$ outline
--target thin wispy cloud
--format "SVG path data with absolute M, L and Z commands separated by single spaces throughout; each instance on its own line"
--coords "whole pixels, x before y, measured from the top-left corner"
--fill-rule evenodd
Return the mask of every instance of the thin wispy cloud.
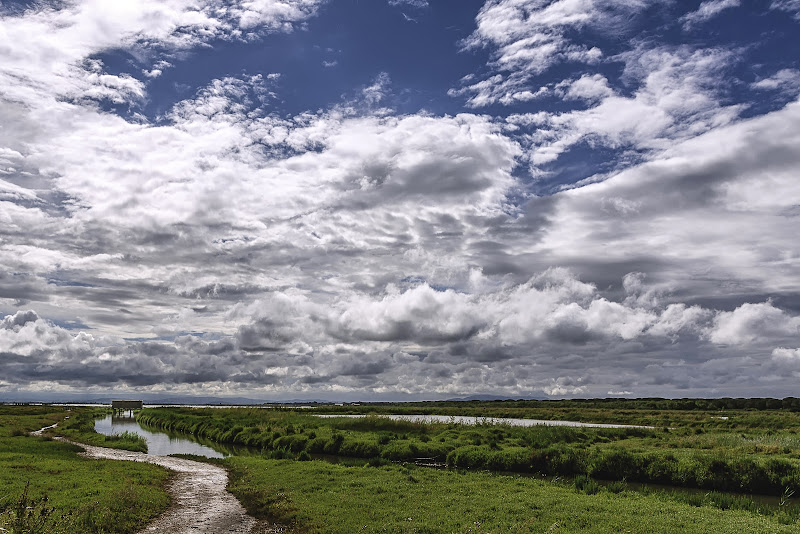
M 724 11 L 728 9 L 739 7 L 741 3 L 740 0 L 708 0 L 701 3 L 697 10 L 686 14 L 681 19 L 684 25 L 684 29 L 689 30 L 693 27 L 706 22 L 712 19 Z

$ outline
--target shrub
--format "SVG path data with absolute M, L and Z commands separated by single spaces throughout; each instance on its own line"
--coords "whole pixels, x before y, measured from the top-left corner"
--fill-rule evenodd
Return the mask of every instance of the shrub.
M 394 461 L 408 460 L 416 457 L 416 453 L 411 449 L 410 444 L 406 441 L 396 441 L 384 446 L 380 455 L 383 458 Z
M 573 482 L 577 490 L 590 495 L 598 493 L 600 490 L 600 486 L 598 482 L 590 477 L 583 475 L 579 475 L 575 477 L 574 482 Z
M 622 492 L 626 490 L 626 485 L 624 481 L 613 481 L 608 483 L 605 487 L 606 490 L 611 493 L 617 494 Z
M 309 440 L 305 435 L 294 434 L 284 436 L 273 442 L 273 448 L 280 449 L 284 449 L 296 453 L 305 450 L 307 444 Z
M 530 471 L 530 453 L 528 449 L 524 448 L 510 448 L 499 451 L 494 451 L 489 454 L 486 467 L 491 470 L 525 472 Z
M 310 439 L 306 447 L 306 450 L 311 453 L 315 453 L 319 454 L 325 452 L 325 447 L 328 440 L 322 437 L 314 437 L 316 438 Z
M 585 474 L 585 454 L 582 450 L 578 450 L 565 445 L 560 445 L 534 451 L 531 455 L 530 460 L 530 469 L 534 472 L 551 475 L 563 475 L 568 476 L 576 474 Z
M 349 456 L 361 458 L 368 458 L 378 456 L 380 452 L 380 448 L 376 442 L 356 439 L 345 439 L 339 449 L 338 454 L 345 456 Z
M 625 450 L 619 449 L 609 449 L 607 450 L 599 451 L 592 456 L 588 470 L 589 475 L 596 478 L 608 480 L 619 480 L 623 479 L 640 480 L 644 478 L 642 475 L 642 466 L 643 462 L 641 458 Z
M 325 454 L 338 454 L 340 450 L 342 444 L 344 440 L 344 436 L 339 433 L 332 435 L 330 439 L 325 443 L 324 450 Z

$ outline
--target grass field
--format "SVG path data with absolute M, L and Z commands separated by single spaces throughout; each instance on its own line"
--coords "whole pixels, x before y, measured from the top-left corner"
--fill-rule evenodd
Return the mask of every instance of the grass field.
M 316 418 L 307 410 L 251 408 L 219 409 L 158 408 L 141 411 L 139 422 L 224 443 L 248 446 L 251 453 L 219 460 L 230 472 L 229 489 L 253 515 L 291 525 L 292 531 L 303 534 L 353 532 L 446 533 L 562 532 L 767 533 L 798 532 L 800 511 L 793 494 L 800 486 L 800 414 L 791 407 L 725 407 L 710 410 L 707 403 L 668 408 L 630 403 L 621 407 L 587 403 L 576 406 L 556 403 L 449 403 L 433 408 L 427 404 L 325 407 L 315 412 L 358 411 L 365 413 L 434 413 L 440 410 L 450 415 L 484 415 L 642 424 L 658 421 L 656 429 L 607 429 L 559 427 L 514 427 L 502 425 L 426 424 L 380 418 Z M 52 508 L 45 532 L 134 532 L 166 506 L 169 500 L 162 488 L 168 474 L 153 465 L 80 459 L 76 446 L 28 436 L 28 431 L 61 421 L 59 428 L 74 439 L 100 445 L 133 448 L 140 446 L 132 435 L 110 439 L 93 433 L 94 409 L 78 410 L 64 423 L 65 410 L 53 407 L 0 407 L 0 528 L 10 529 L 23 494 L 34 512 Z M 633 481 L 660 482 L 698 488 L 702 491 L 665 491 L 629 486 Z M 318 452 L 360 461 L 347 465 L 309 460 Z M 434 458 L 451 469 L 417 468 L 414 459 Z M 748 492 L 775 495 L 771 506 L 749 497 Z M 36 532 L 24 526 L 10 532 Z M 714 490 L 740 491 L 740 496 Z
M 464 472 L 391 465 L 376 467 L 350 467 L 314 461 L 306 462 L 239 457 L 231 457 L 223 461 L 231 473 L 230 489 L 252 514 L 294 526 L 296 531 L 306 533 L 375 532 L 415 533 L 527 533 L 531 532 L 588 533 L 768 533 L 797 532 L 796 517 L 783 516 L 780 511 L 768 517 L 745 511 L 723 510 L 710 506 L 695 506 L 678 502 L 661 494 L 650 495 L 623 491 L 617 494 L 604 488 L 588 494 L 574 487 L 530 478 L 481 472 Z
M 170 500 L 163 487 L 169 475 L 165 469 L 149 464 L 89 459 L 78 456 L 79 447 L 55 441 L 47 437 L 31 437 L 28 432 L 63 420 L 69 413 L 65 409 L 54 407 L 36 407 L 0 406 L 0 529 L 17 534 L 32 532 L 51 533 L 134 533 L 168 507 Z

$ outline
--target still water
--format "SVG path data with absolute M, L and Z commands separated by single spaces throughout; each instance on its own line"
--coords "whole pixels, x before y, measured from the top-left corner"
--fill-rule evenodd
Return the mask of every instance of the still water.
M 201 444 L 185 435 L 170 434 L 154 429 L 142 427 L 132 416 L 115 416 L 109 415 L 104 418 L 95 420 L 95 430 L 99 433 L 106 435 L 119 434 L 128 431 L 142 436 L 147 442 L 149 455 L 191 454 L 213 458 L 222 458 L 230 454 L 230 452 L 221 452 L 209 446 Z
M 571 421 L 504 418 L 458 416 L 429 415 L 317 415 L 317 417 L 330 418 L 348 417 L 346 418 L 385 417 L 396 420 L 425 423 L 437 423 L 471 425 L 487 424 L 492 425 L 503 425 L 529 427 L 534 426 L 560 426 L 606 428 L 655 428 L 650 426 L 625 425 L 615 424 L 587 423 Z

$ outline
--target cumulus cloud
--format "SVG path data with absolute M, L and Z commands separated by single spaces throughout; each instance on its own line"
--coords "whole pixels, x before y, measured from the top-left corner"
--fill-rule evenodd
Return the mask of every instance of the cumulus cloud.
M 282 397 L 375 395 L 458 396 L 467 392 L 562 395 L 736 393 L 746 384 L 792 387 L 778 372 L 796 357 L 798 279 L 797 225 L 800 105 L 796 102 L 744 120 L 723 87 L 737 52 L 727 48 L 678 46 L 639 41 L 611 55 L 578 37 L 626 28 L 649 3 L 490 0 L 478 14 L 477 29 L 462 45 L 488 49 L 491 62 L 453 91 L 474 106 L 527 103 L 531 108 L 507 117 L 474 114 L 398 113 L 387 104 L 403 91 L 385 71 L 322 110 L 276 113 L 285 77 L 251 72 L 210 78 L 150 119 L 135 111 L 151 97 L 147 90 L 182 61 L 181 52 L 221 39 L 245 43 L 302 27 L 322 3 L 309 1 L 192 2 L 172 1 L 102 9 L 90 2 L 39 4 L 22 13 L 4 12 L 0 95 L 0 352 L 5 382 L 33 388 L 109 387 Z M 547 195 L 535 194 L 524 167 L 542 168 L 582 146 L 612 150 L 618 165 L 599 176 L 571 182 Z M 130 73 L 111 74 L 99 56 L 116 49 L 140 52 Z M 791 93 L 795 71 L 777 69 L 750 89 Z M 580 68 L 541 83 L 536 77 L 567 64 Z M 698 12 L 711 13 L 725 2 L 705 2 Z M 618 76 L 599 68 L 613 62 Z
M 387 288 L 387 295 L 379 301 L 361 298 L 347 303 L 340 316 L 335 319 L 335 328 L 353 338 L 380 341 L 441 342 L 468 338 L 479 330 L 484 321 L 467 297 L 452 290 L 436 291 L 425 283 L 401 293 L 394 285 Z
M 678 286 L 691 283 L 693 294 L 712 296 L 717 290 L 718 280 L 735 278 L 738 292 L 765 295 L 772 291 L 782 292 L 797 287 L 790 272 L 795 261 L 792 255 L 775 254 L 775 250 L 795 250 L 792 240 L 796 200 L 799 194 L 792 169 L 799 163 L 792 147 L 800 134 L 792 125 L 800 112 L 800 107 L 795 103 L 778 112 L 719 128 L 676 145 L 651 161 L 618 173 L 604 182 L 589 184 L 559 194 L 551 201 L 548 218 L 551 225 L 540 241 L 528 250 L 550 264 L 570 264 L 576 257 L 572 255 L 604 259 L 583 264 L 586 270 L 600 275 L 609 263 L 623 260 L 629 273 L 638 259 L 657 258 L 668 279 Z M 712 226 L 704 223 L 709 216 L 716 222 Z M 784 136 L 771 135 L 777 131 L 784 132 Z M 747 222 L 759 220 L 757 226 Z
M 772 353 L 772 358 L 775 360 L 796 363 L 800 363 L 800 349 L 794 349 L 781 347 L 773 350 Z
M 708 333 L 709 338 L 712 342 L 722 344 L 747 344 L 785 338 L 796 338 L 800 333 L 800 317 L 791 316 L 767 302 L 768 303 L 746 303 L 731 312 L 721 312 L 715 320 L 713 328 Z

